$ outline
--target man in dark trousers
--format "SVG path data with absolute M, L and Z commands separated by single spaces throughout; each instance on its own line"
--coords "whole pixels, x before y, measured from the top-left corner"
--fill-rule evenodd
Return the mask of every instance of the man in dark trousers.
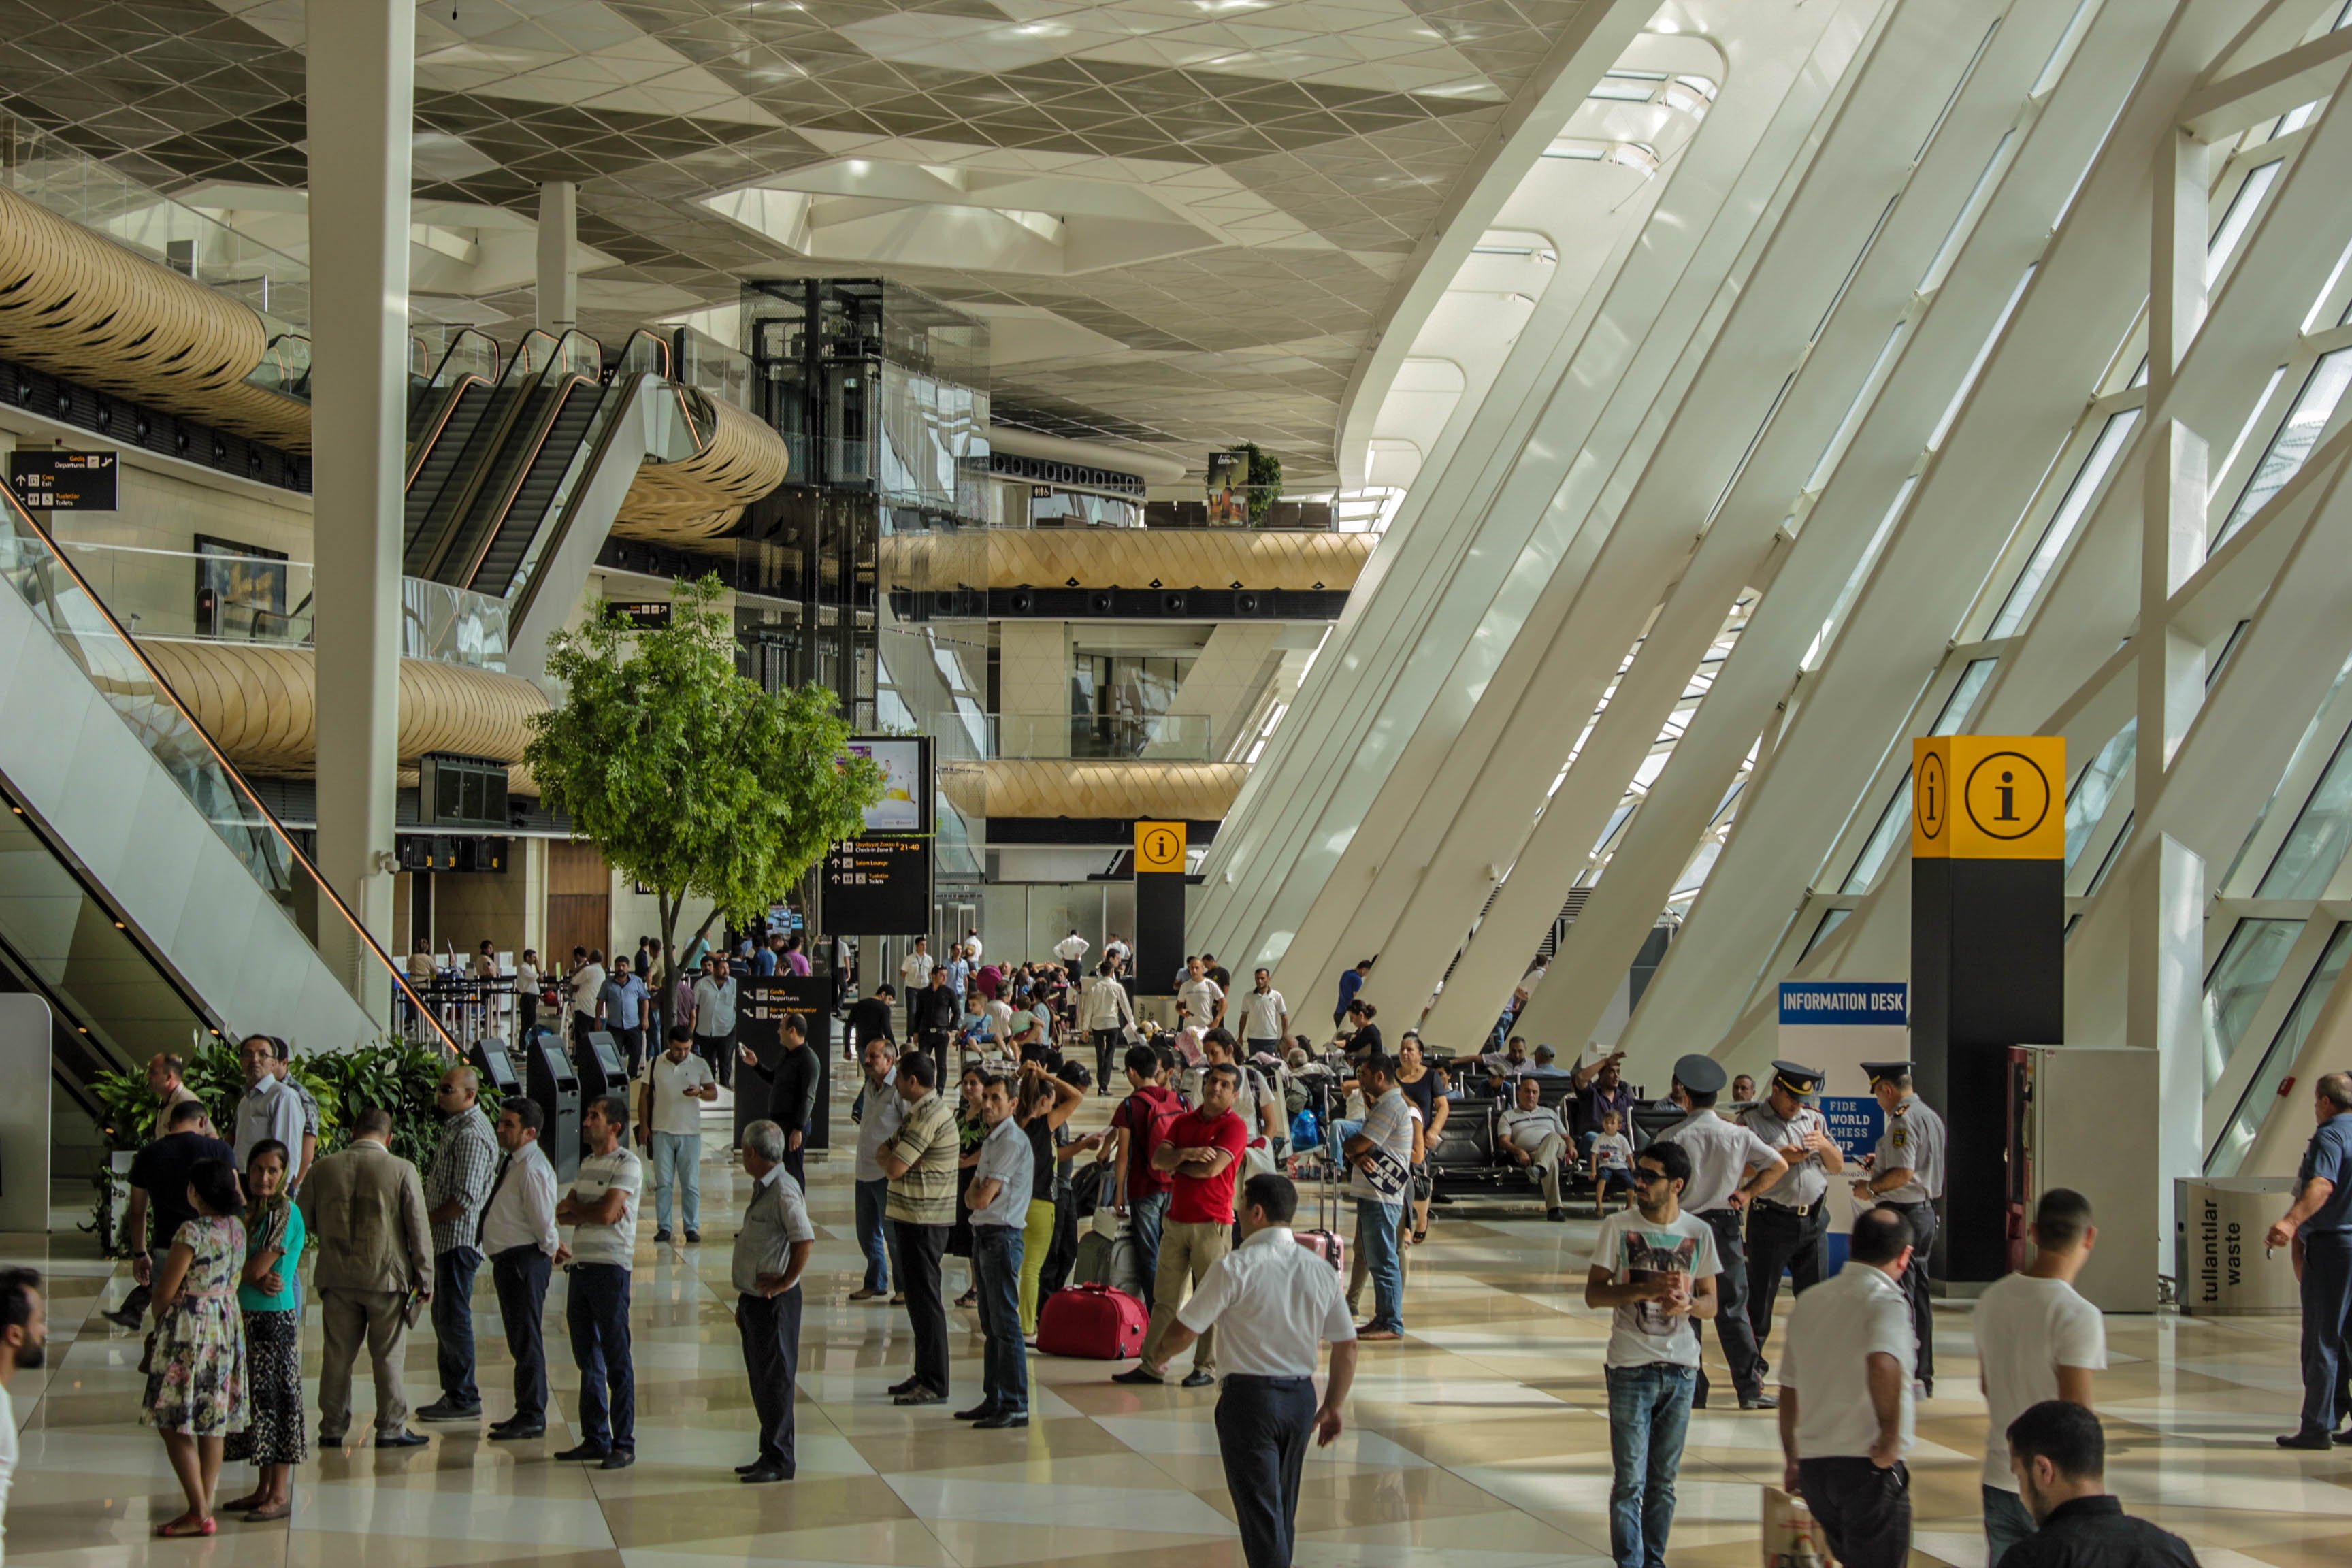
M 2019 1482 L 2020 1495 L 2035 1520 L 2037 1532 L 2007 1549 L 2003 1568 L 2197 1568 L 2197 1558 L 2186 1541 L 2147 1521 L 2124 1514 L 2120 1501 L 2104 1489 L 2104 1434 L 2095 1413 L 2068 1400 L 2050 1400 L 2030 1406 L 2007 1427 L 2011 1468 Z
M 812 1121 L 822 1078 L 822 1064 L 806 1042 L 804 1024 L 797 1015 L 787 1014 L 780 1026 L 782 1052 L 776 1068 L 766 1067 L 748 1046 L 739 1047 L 740 1060 L 769 1086 L 768 1117 L 785 1129 L 786 1149 L 782 1163 L 797 1184 L 804 1184 L 804 1141 Z
M 957 1029 L 961 1003 L 950 983 L 948 967 L 942 964 L 931 968 L 929 987 L 912 994 L 908 1004 L 910 1044 L 930 1056 L 942 1079 L 947 1071 L 949 1044 Z
M 2336 1440 L 2329 1433 L 2343 1415 L 2342 1393 L 2347 1369 L 2347 1321 L 2352 1319 L 2352 1074 L 2330 1072 L 2316 1079 L 2313 1104 L 2318 1124 L 2298 1170 L 2295 1201 L 2264 1237 L 2267 1247 L 2293 1247 L 2299 1255 L 2304 1397 L 2298 1431 L 2276 1438 L 2282 1447 L 2326 1451 Z M 2352 1427 L 2337 1437 L 2352 1444 Z
M 938 1072 L 929 1057 L 916 1051 L 899 1061 L 894 1086 L 905 1108 L 900 1127 L 876 1155 L 889 1183 L 886 1211 L 899 1237 L 900 1288 L 905 1297 L 914 1350 L 913 1374 L 889 1389 L 895 1405 L 942 1404 L 948 1396 L 950 1370 L 947 1328 L 940 1278 L 940 1258 L 955 1220 L 960 1145 L 953 1108 L 937 1090 Z
M 1213 1328 L 1220 1331 L 1224 1373 L 1214 1417 L 1221 1454 L 1248 1568 L 1290 1568 L 1307 1437 L 1326 1447 L 1338 1438 L 1358 1356 L 1357 1334 L 1338 1272 L 1322 1256 L 1301 1246 L 1289 1227 L 1297 1209 L 1297 1190 L 1288 1178 L 1270 1173 L 1252 1176 L 1244 1185 L 1241 1211 L 1244 1244 L 1218 1260 L 1169 1325 L 1146 1371 L 1164 1381 L 1168 1361 Z M 1322 1342 L 1331 1342 L 1329 1378 L 1319 1405 L 1312 1384 Z
M 736 1468 L 744 1483 L 761 1484 L 791 1479 L 796 1474 L 794 1399 L 803 1302 L 800 1281 L 814 1247 L 814 1234 L 799 1184 L 783 1168 L 786 1133 L 775 1121 L 761 1120 L 746 1127 L 743 1142 L 744 1169 L 754 1182 L 754 1194 L 743 1215 L 731 1255 L 731 1281 L 739 1294 L 735 1311 L 760 1429 L 760 1450 L 751 1464 Z
M 544 1306 L 555 1258 L 562 1245 L 556 1220 L 557 1177 L 539 1142 L 545 1121 L 541 1106 L 518 1094 L 503 1100 L 495 1131 L 501 1155 L 479 1224 L 478 1247 L 490 1261 L 504 1333 L 515 1370 L 515 1413 L 488 1428 L 493 1441 L 525 1441 L 544 1436 L 548 1384 L 544 1341 Z

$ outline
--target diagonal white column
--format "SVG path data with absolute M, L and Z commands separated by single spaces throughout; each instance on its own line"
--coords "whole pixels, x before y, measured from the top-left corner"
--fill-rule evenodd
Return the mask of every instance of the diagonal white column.
M 319 860 L 322 875 L 382 944 L 391 942 L 396 745 L 415 10 L 412 0 L 315 0 L 307 8 L 310 254 L 313 320 L 312 422 L 314 471 Z M 322 953 L 374 1016 L 388 1016 L 389 978 L 379 965 L 361 963 L 359 945 L 341 921 L 320 921 Z

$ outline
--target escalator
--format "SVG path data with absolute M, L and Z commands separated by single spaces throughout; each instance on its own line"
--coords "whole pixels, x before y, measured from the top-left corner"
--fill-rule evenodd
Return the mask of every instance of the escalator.
M 600 545 L 628 480 L 644 461 L 679 457 L 676 441 L 653 428 L 677 426 L 681 420 L 628 420 L 632 407 L 650 411 L 649 390 L 681 398 L 667 381 L 669 344 L 653 333 L 639 331 L 610 361 L 597 342 L 581 333 L 527 335 L 503 371 L 484 363 L 473 334 L 461 334 L 412 406 L 404 556 L 405 574 L 513 601 L 530 596 L 535 572 L 578 521 L 593 476 L 609 467 L 620 486 L 585 528 Z M 572 583 L 557 598 L 568 605 L 580 585 Z
M 387 997 L 406 992 L 398 968 L 356 921 L 72 564 L 9 495 L 0 492 L 0 791 L 9 810 L 0 817 L 0 989 L 41 994 L 55 1020 L 54 1069 L 65 1092 L 89 1108 L 94 1075 L 211 1037 L 270 1032 L 307 1050 L 337 1050 L 388 1039 L 389 1028 L 355 1000 L 320 950 L 352 953 Z

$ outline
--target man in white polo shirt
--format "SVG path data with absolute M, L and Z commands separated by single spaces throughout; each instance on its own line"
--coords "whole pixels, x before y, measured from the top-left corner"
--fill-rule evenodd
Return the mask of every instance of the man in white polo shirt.
M 1986 1289 L 1971 1315 L 1990 1423 L 1982 1489 L 1988 1568 L 1999 1568 L 2009 1551 L 2036 1532 L 2035 1516 L 2021 1498 L 2007 1434 L 2011 1422 L 2033 1406 L 2055 1399 L 2090 1408 L 2094 1373 L 2106 1366 L 2103 1316 L 2073 1285 L 2096 1238 L 2089 1201 L 2074 1190 L 2053 1187 L 2041 1195 L 2031 1227 L 2035 1252 L 2026 1269 L 2007 1275 Z
M 1249 1056 L 1264 1053 L 1285 1054 L 1289 1032 L 1286 999 L 1270 985 L 1270 971 L 1261 967 L 1254 973 L 1255 988 L 1242 997 L 1242 1035 Z
M 1846 1267 L 1841 1273 L 1797 1298 L 1787 1329 L 1780 1374 L 1779 1424 L 1788 1490 L 1801 1495 L 1824 1529 L 1829 1546 L 1844 1568 L 1906 1568 L 1910 1542 L 1912 1510 L 1904 1456 L 1913 1439 L 1916 1347 L 1909 1302 L 1899 1281 L 1912 1257 L 1910 1220 L 1894 1209 L 1879 1206 L 1854 1216 Z
M 1212 1267 L 1161 1337 L 1158 1363 L 1144 1369 L 1164 1380 L 1169 1362 L 1211 1328 L 1218 1329 L 1223 1375 L 1215 1417 L 1223 1463 L 1248 1568 L 1290 1568 L 1306 1444 L 1311 1431 L 1321 1447 L 1337 1440 L 1357 1360 L 1356 1332 L 1337 1271 L 1322 1256 L 1301 1246 L 1289 1226 L 1297 1208 L 1297 1190 L 1288 1178 L 1270 1173 L 1252 1176 L 1244 1187 L 1240 1220 L 1245 1240 Z M 1312 1383 L 1322 1342 L 1332 1343 L 1328 1384 L 1318 1405 Z

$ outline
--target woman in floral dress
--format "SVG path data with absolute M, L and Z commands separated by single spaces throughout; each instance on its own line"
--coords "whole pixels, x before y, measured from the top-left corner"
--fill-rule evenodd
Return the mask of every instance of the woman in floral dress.
M 247 1431 L 229 1436 L 224 1451 L 226 1461 L 253 1463 L 260 1473 L 252 1493 L 223 1506 L 226 1511 L 242 1512 L 247 1523 L 286 1519 L 291 1511 L 290 1470 L 309 1457 L 301 1378 L 300 1322 L 296 1271 L 307 1238 L 301 1213 L 284 1191 L 289 1151 L 278 1140 L 263 1139 L 249 1152 L 245 1188 L 250 1198 L 246 1211 L 247 1249 L 236 1291 L 246 1340 L 248 1388 Z
M 199 1217 L 182 1224 L 163 1267 L 155 1273 L 152 1301 L 156 1322 L 145 1405 L 147 1420 L 159 1430 L 189 1505 L 185 1512 L 156 1529 L 162 1537 L 209 1536 L 216 1532 L 212 1503 L 228 1435 L 247 1426 L 245 1340 L 234 1290 L 247 1254 L 237 1178 L 227 1161 L 205 1160 L 190 1168 L 189 1198 Z

